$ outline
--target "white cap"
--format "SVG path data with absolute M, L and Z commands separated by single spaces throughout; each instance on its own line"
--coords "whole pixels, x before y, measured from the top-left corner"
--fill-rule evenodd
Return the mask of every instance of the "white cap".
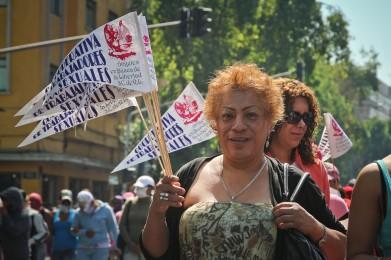
M 80 191 L 77 196 L 78 201 L 81 202 L 90 203 L 94 198 L 91 192 L 90 192 L 86 190 L 82 190 L 84 191 Z
M 138 187 L 145 188 L 149 186 L 155 187 L 155 182 L 152 177 L 145 175 L 142 176 L 140 176 L 136 181 L 134 185 L 134 187 Z

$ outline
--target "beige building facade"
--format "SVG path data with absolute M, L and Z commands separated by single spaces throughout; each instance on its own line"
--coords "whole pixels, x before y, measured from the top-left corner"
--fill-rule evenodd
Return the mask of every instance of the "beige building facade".
M 114 192 L 120 191 L 120 185 L 110 185 L 108 181 L 111 171 L 124 157 L 123 145 L 119 139 L 119 125 L 125 122 L 127 110 L 125 110 L 89 121 L 85 132 L 82 126 L 70 129 L 21 148 L 16 148 L 34 128 L 36 123 L 18 127 L 14 127 L 21 117 L 13 117 L 17 111 L 47 85 L 62 60 L 77 42 L 66 43 L 0 54 L 0 190 L 12 185 L 21 186 L 27 193 L 38 192 L 42 194 L 45 202 L 49 205 L 55 205 L 60 189 L 67 188 L 72 190 L 75 196 L 81 189 L 88 188 L 100 199 L 107 201 L 112 197 Z M 65 37 L 87 34 L 95 28 L 128 12 L 128 0 L 51 0 L 28 1 L 22 0 L 0 0 L 0 48 L 15 46 Z

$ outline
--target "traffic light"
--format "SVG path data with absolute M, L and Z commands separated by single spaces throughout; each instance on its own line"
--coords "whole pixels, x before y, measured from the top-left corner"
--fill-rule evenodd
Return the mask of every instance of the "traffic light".
M 181 22 L 179 25 L 179 37 L 182 38 L 190 38 L 191 15 L 191 11 L 189 8 L 183 7 L 181 10 L 180 16 L 180 20 Z
M 180 20 L 181 22 L 179 26 L 179 37 L 182 38 L 199 37 L 211 31 L 211 26 L 212 19 L 210 15 L 213 9 L 204 7 L 197 7 L 190 9 L 191 8 L 182 7 L 180 13 Z
M 197 37 L 202 36 L 207 33 L 211 32 L 211 28 L 210 28 L 212 20 L 212 18 L 210 17 L 212 10 L 211 8 L 201 7 L 196 7 L 191 10 L 192 21 L 191 32 L 191 36 Z
M 296 67 L 296 76 L 299 81 L 304 82 L 304 63 L 302 62 L 297 62 Z

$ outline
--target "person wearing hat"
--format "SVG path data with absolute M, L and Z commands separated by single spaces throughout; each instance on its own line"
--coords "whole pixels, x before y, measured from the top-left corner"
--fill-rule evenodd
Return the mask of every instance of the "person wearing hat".
M 135 199 L 128 199 L 125 204 L 125 205 L 120 222 L 120 236 L 124 243 L 123 253 L 123 260 L 134 259 L 144 259 L 139 246 L 139 236 L 144 225 L 145 224 L 149 208 L 151 201 L 151 196 L 155 187 L 155 182 L 153 178 L 147 175 L 143 175 L 138 178 L 133 186 L 134 186 Z
M 74 220 L 75 215 L 75 211 L 72 207 L 72 191 L 65 189 L 60 192 L 58 209 L 54 212 L 53 219 L 52 231 L 53 237 L 52 254 L 53 260 L 63 260 L 74 259 L 77 242 L 77 237 L 71 232 L 71 228 Z
M 76 260 L 83 260 L 90 259 L 97 260 L 107 260 L 112 246 L 111 241 L 117 241 L 118 233 L 118 228 L 113 211 L 108 204 L 94 198 L 93 194 L 89 190 L 84 190 L 78 193 L 77 198 L 80 210 L 76 213 L 72 228 L 73 233 L 79 236 L 78 245 L 76 251 Z M 116 250 L 115 246 L 112 250 Z
M 28 195 L 28 198 L 30 203 L 30 207 L 35 210 L 39 212 L 42 216 L 44 221 L 45 221 L 45 227 L 47 231 L 47 235 L 43 241 L 45 245 L 45 254 L 49 256 L 50 256 L 50 249 L 52 246 L 52 240 L 50 232 L 51 229 L 52 231 L 52 211 L 47 208 L 43 206 L 43 201 L 42 197 L 39 193 L 33 192 Z
M 28 196 L 25 191 L 21 190 L 23 198 L 25 201 L 25 208 L 28 213 L 30 217 L 31 222 L 30 233 L 29 245 L 30 249 L 30 260 L 44 260 L 47 254 L 46 242 L 50 234 L 48 226 L 43 216 L 39 210 L 42 205 L 42 200 L 41 196 L 37 193 L 30 193 Z

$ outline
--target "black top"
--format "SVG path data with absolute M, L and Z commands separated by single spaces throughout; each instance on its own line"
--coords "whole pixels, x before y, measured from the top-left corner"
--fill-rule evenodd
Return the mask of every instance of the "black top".
M 327 206 L 323 194 L 313 180 L 309 176 L 306 180 L 295 200 L 298 203 L 310 214 L 327 227 L 341 232 L 346 234 L 346 229 L 337 221 L 332 213 Z M 140 235 L 140 245 L 146 259 L 168 259 L 173 260 L 180 259 L 179 234 L 179 224 L 182 213 L 187 209 L 183 207 L 181 208 L 169 208 L 166 214 L 166 219 L 169 230 L 169 246 L 165 254 L 158 258 L 151 257 L 143 246 Z M 283 180 L 283 164 L 273 158 L 266 156 L 268 164 L 269 182 L 272 200 L 272 204 L 275 205 L 283 200 L 282 194 Z M 180 168 L 177 173 L 183 188 L 188 191 L 197 175 L 199 170 L 204 163 L 209 161 L 217 156 L 203 157 L 192 160 Z M 302 174 L 301 170 L 295 167 L 289 165 L 288 176 L 288 181 L 290 194 L 293 191 L 299 181 Z
M 28 241 L 31 222 L 27 212 L 23 207 L 23 198 L 19 189 L 15 187 L 10 187 L 0 194 L 1 199 L 7 203 L 7 214 L 3 215 L 0 215 L 0 247 L 2 247 L 4 258 L 6 260 L 10 259 L 14 260 L 18 260 L 20 259 L 25 260 L 29 258 L 29 252 Z

